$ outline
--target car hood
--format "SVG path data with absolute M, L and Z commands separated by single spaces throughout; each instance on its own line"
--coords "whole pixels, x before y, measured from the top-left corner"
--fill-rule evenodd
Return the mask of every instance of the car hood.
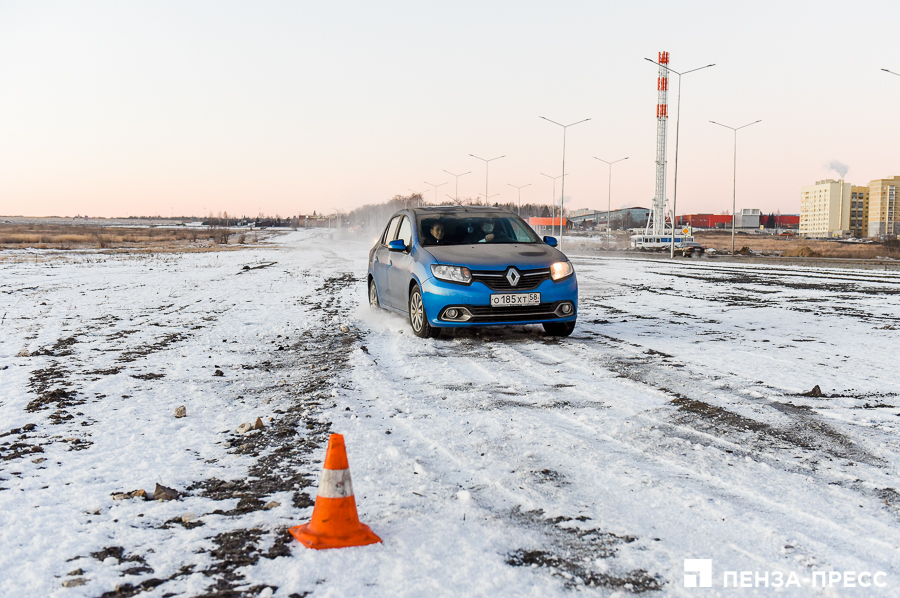
M 567 260 L 563 253 L 556 249 L 544 244 L 481 244 L 441 246 L 430 246 L 424 249 L 432 255 L 438 263 L 465 266 L 475 270 L 504 270 L 511 265 L 521 269 L 535 269 L 549 266 L 553 263 Z

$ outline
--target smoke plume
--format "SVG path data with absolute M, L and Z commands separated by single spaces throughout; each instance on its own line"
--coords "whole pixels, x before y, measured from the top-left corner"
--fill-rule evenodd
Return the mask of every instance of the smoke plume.
M 837 160 L 833 160 L 826 166 L 831 170 L 835 171 L 839 174 L 841 179 L 845 178 L 845 177 L 850 167 Z

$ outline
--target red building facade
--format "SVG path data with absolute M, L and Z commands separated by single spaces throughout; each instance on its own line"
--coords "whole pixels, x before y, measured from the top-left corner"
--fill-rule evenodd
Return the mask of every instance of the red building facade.
M 730 227 L 733 217 L 729 214 L 687 214 L 679 217 L 679 225 L 688 225 L 697 229 L 710 228 L 726 228 Z M 775 228 L 786 229 L 797 229 L 799 226 L 800 215 L 779 214 L 775 215 L 776 223 Z M 767 225 L 769 214 L 763 214 L 760 219 L 760 224 Z

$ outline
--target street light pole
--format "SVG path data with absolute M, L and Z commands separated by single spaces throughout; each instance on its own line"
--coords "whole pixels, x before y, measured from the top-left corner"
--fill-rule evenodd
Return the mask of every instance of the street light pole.
M 520 186 L 513 185 L 508 183 L 509 186 L 512 186 L 518 190 L 518 214 L 521 218 L 521 189 L 531 185 L 530 183 L 526 185 Z
M 335 212 L 335 217 L 334 215 L 335 221 L 335 225 L 336 223 L 335 230 L 335 234 L 337 234 L 338 226 L 337 227 L 337 222 L 338 210 L 334 208 L 330 209 Z
M 735 224 L 736 218 L 735 214 L 736 210 L 736 149 L 737 131 L 762 121 L 758 120 L 736 128 L 713 121 L 709 121 L 712 123 L 730 129 L 734 132 L 734 148 L 733 153 L 734 157 L 733 172 L 733 200 L 732 223 L 732 255 L 735 255 Z
M 485 162 L 486 171 L 485 194 L 484 192 L 485 197 L 488 197 L 488 167 L 490 162 L 501 158 L 505 157 L 505 155 L 489 159 L 485 159 L 474 155 L 475 154 L 469 154 L 469 155 Z
M 458 192 L 458 177 L 471 173 L 471 170 L 465 173 L 457 174 L 452 173 L 446 170 L 442 170 L 445 172 L 455 177 L 456 181 L 455 188 L 455 197 L 454 201 L 458 204 L 459 203 Z
M 611 218 L 610 220 L 611 210 L 611 168 L 614 163 L 629 159 L 627 157 L 610 162 L 597 157 L 593 157 L 596 159 L 607 164 L 608 166 L 608 198 L 607 225 L 607 238 L 606 249 L 609 250 L 610 230 Z
M 678 159 L 680 119 L 680 100 L 681 84 L 680 80 L 682 75 L 714 66 L 716 64 L 710 64 L 705 66 L 681 72 L 674 71 L 666 65 L 664 68 L 678 76 L 678 94 L 676 118 L 676 140 L 675 163 L 674 186 L 672 221 L 672 233 L 670 249 L 670 259 L 674 259 L 675 231 L 675 225 L 677 202 Z M 664 66 L 648 58 L 644 59 L 658 66 Z
M 562 175 L 555 177 L 553 177 L 544 173 L 539 173 L 542 175 L 549 178 L 553 181 L 553 193 L 551 197 L 551 236 L 553 233 L 553 227 L 552 220 L 554 216 L 555 210 L 555 181 L 560 178 Z
M 434 191 L 435 205 L 437 205 L 437 201 L 436 196 L 437 187 L 447 184 L 447 182 L 442 183 L 440 184 L 436 184 L 430 183 L 426 181 L 422 181 L 426 184 L 430 185 L 434 187 Z
M 563 226 L 562 222 L 563 214 L 564 190 L 565 174 L 565 159 L 566 137 L 566 128 L 592 120 L 589 118 L 566 125 L 554 121 L 542 116 L 539 117 L 563 128 L 564 135 L 563 140 L 562 171 L 561 195 L 560 204 L 560 234 L 559 245 L 562 246 Z

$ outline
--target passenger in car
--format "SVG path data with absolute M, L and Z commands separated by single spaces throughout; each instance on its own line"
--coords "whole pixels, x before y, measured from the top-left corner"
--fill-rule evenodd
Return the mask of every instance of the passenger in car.
M 448 236 L 445 224 L 440 220 L 428 220 L 422 222 L 422 237 L 423 245 L 427 246 L 438 245 L 447 245 L 452 243 Z
M 443 223 L 437 220 L 432 226 L 430 230 L 430 234 L 434 240 L 434 245 L 446 244 L 446 235 L 445 228 Z

